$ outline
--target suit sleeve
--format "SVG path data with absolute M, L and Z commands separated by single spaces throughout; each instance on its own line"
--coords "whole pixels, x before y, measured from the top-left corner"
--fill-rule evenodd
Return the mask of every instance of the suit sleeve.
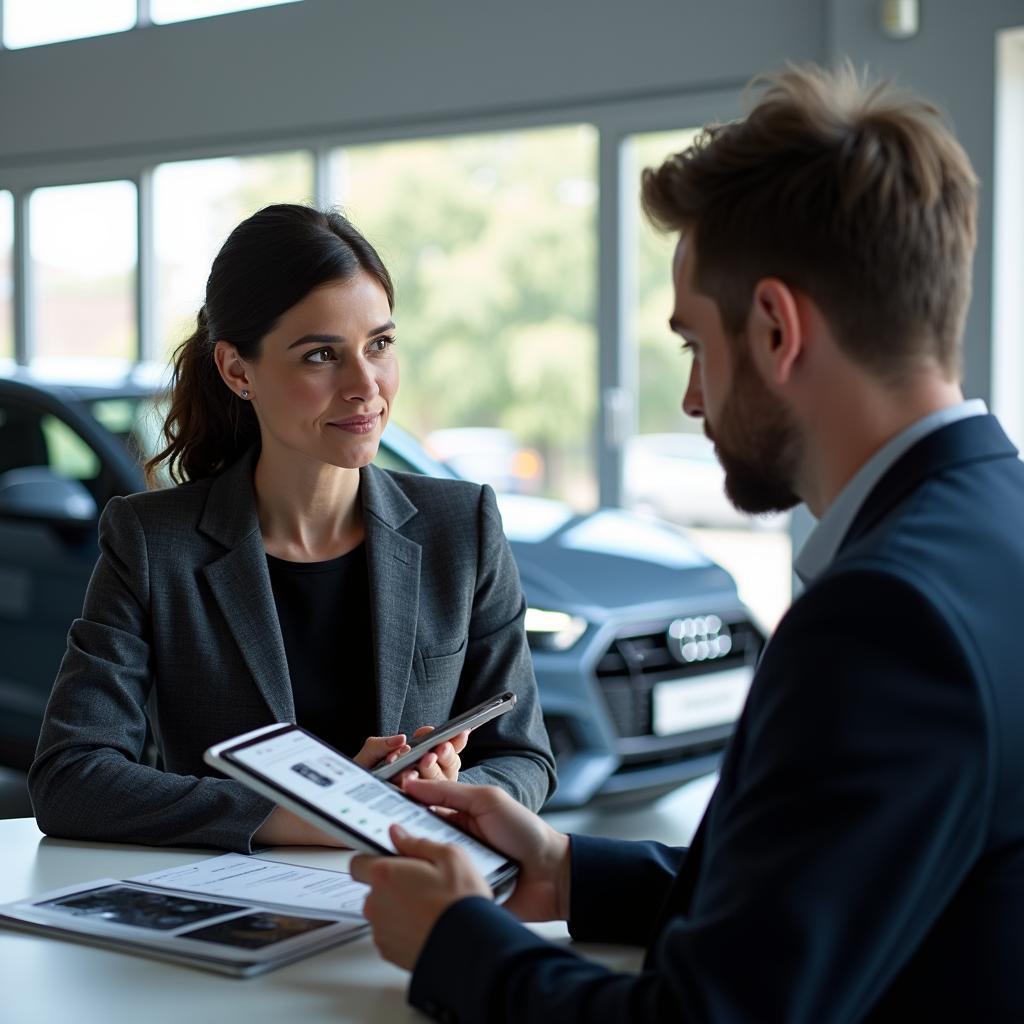
M 464 753 L 460 779 L 469 783 L 499 785 L 530 809 L 538 810 L 555 788 L 555 765 L 542 716 L 535 675 L 524 629 L 526 605 L 515 561 L 503 530 L 494 492 L 487 485 L 481 488 L 478 511 L 479 543 L 476 580 L 466 655 L 462 671 L 460 705 L 467 708 L 502 691 L 511 689 L 517 696 L 516 708 L 475 731 Z
M 569 930 L 574 939 L 587 942 L 603 942 L 647 946 L 659 922 L 662 908 L 687 852 L 684 848 L 672 848 L 656 842 L 644 842 L 573 835 L 570 842 L 572 879 Z
M 100 556 L 87 589 L 82 616 L 71 625 L 66 651 L 45 714 L 35 760 L 29 773 L 29 788 L 38 825 L 47 834 L 58 837 L 181 846 L 210 846 L 251 853 L 250 839 L 274 806 L 235 781 L 170 774 L 141 763 L 146 735 L 146 704 L 151 691 L 149 592 L 150 582 L 146 538 L 137 514 L 128 500 L 114 497 L 107 506 L 100 520 Z
M 740 747 L 730 755 L 728 791 L 716 797 L 698 883 L 687 905 L 669 905 L 641 975 L 616 975 L 537 938 L 485 901 L 460 901 L 437 923 L 414 974 L 410 997 L 442 1018 L 453 1011 L 459 1021 L 603 1022 L 654 1021 L 805 1024 L 864 1020 L 916 951 L 965 878 L 982 847 L 994 777 L 990 716 L 962 631 L 906 578 L 866 566 L 813 587 L 790 611 L 767 650 L 743 715 Z M 451 964 L 474 962 L 471 984 L 438 963 L 443 954 Z

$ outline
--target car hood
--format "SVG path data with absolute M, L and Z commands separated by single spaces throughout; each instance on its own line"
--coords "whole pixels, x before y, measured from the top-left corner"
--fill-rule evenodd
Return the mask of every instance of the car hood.
M 579 515 L 560 502 L 515 495 L 498 496 L 506 533 L 515 552 L 526 596 L 531 606 L 587 612 L 663 602 L 711 594 L 736 595 L 733 578 L 695 546 L 685 535 L 669 524 L 612 508 L 602 508 L 589 515 Z

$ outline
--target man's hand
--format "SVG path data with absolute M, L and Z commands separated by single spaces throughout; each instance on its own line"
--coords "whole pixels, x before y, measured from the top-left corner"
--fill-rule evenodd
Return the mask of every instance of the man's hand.
M 520 865 L 515 889 L 503 906 L 524 921 L 567 920 L 569 907 L 570 875 L 569 840 L 498 787 L 461 784 L 412 779 L 403 787 L 410 796 L 447 814 L 452 823 L 514 860 Z
M 408 970 L 412 969 L 434 925 L 446 908 L 463 897 L 478 895 L 491 898 L 491 890 L 465 853 L 460 848 L 409 835 L 397 824 L 389 831 L 399 857 L 360 855 L 353 858 L 349 869 L 354 879 L 372 886 L 364 906 L 364 914 L 372 927 L 374 942 L 384 958 Z
M 390 763 L 399 756 L 407 752 L 411 748 L 406 742 L 405 734 L 397 734 L 392 736 L 382 737 L 371 736 L 367 738 L 359 752 L 354 755 L 353 760 L 362 767 L 372 769 L 382 763 Z

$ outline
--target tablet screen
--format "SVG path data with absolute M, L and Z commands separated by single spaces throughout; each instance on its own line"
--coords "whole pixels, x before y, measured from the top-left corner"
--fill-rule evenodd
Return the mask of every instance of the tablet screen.
M 378 779 L 300 728 L 292 725 L 270 735 L 224 751 L 222 756 L 245 767 L 276 787 L 387 851 L 396 852 L 388 832 L 390 824 L 399 824 L 411 834 L 458 846 L 466 851 L 481 874 L 487 879 L 508 863 L 507 859 L 404 795 L 392 785 Z

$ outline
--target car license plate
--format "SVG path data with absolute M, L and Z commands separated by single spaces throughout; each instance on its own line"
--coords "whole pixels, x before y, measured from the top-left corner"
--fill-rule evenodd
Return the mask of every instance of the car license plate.
M 719 672 L 656 684 L 653 689 L 653 731 L 655 735 L 664 736 L 722 724 L 735 720 L 742 710 L 753 675 L 751 665 Z

